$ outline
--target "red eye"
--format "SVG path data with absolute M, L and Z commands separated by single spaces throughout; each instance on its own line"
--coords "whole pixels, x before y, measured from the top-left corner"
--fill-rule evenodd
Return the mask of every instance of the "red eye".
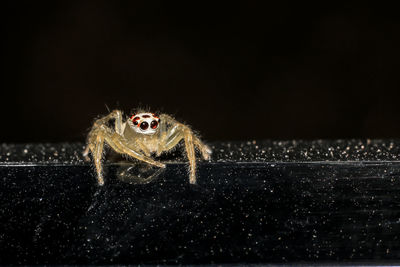
M 146 121 L 145 121 L 141 123 L 140 126 L 141 129 L 144 130 L 148 129 L 149 125 Z
M 151 123 L 150 127 L 153 129 L 156 129 L 158 125 L 158 122 L 155 120 L 154 119 Z

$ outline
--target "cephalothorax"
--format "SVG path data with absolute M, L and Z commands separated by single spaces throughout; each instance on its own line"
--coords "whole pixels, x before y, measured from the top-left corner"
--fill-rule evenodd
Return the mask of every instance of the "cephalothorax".
M 88 135 L 87 146 L 84 152 L 85 157 L 91 152 L 96 169 L 99 186 L 104 184 L 102 164 L 103 147 L 106 142 L 117 153 L 124 154 L 136 159 L 158 167 L 165 168 L 165 164 L 155 160 L 152 155 L 158 156 L 162 153 L 171 150 L 183 139 L 185 143 L 186 154 L 189 161 L 189 180 L 192 184 L 196 183 L 196 169 L 195 146 L 199 149 L 204 159 L 209 160 L 211 153 L 211 149 L 200 140 L 187 125 L 180 123 L 170 116 L 165 114 L 157 115 L 153 113 L 145 112 L 138 112 L 129 117 L 124 123 L 122 112 L 118 110 L 114 110 L 110 114 L 95 121 Z M 114 119 L 114 127 L 109 127 L 109 123 Z

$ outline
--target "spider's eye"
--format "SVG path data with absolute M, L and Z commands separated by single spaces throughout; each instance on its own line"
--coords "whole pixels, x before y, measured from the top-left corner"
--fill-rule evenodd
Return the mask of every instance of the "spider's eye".
M 133 115 L 131 119 L 134 125 L 138 125 L 138 120 L 140 120 L 140 117 L 135 117 Z
M 144 130 L 148 129 L 149 125 L 146 121 L 145 121 L 141 123 L 140 126 L 141 129 Z
M 150 125 L 150 126 L 152 129 L 156 129 L 158 125 L 158 122 L 155 120 L 153 120 Z

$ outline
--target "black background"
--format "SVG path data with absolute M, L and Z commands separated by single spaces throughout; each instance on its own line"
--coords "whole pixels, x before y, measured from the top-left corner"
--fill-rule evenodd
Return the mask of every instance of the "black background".
M 106 1 L 47 2 L 27 1 L 9 1 L 2 4 L 2 52 L 1 107 L 2 121 L 0 142 L 83 141 L 95 117 L 108 113 L 106 105 L 111 109 L 119 108 L 127 112 L 136 107 L 151 107 L 151 111 L 160 111 L 174 115 L 178 119 L 191 125 L 207 140 L 350 138 L 366 137 L 375 138 L 400 137 L 398 100 L 399 96 L 400 28 L 398 9 L 382 5 L 308 5 L 285 2 L 273 3 L 255 2 L 231 3 L 134 1 L 128 2 Z

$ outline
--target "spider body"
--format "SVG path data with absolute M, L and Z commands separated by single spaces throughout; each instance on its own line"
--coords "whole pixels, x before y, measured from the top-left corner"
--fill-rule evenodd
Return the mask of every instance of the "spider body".
M 83 154 L 87 157 L 90 151 L 96 168 L 98 184 L 103 186 L 104 182 L 102 160 L 104 145 L 107 144 L 117 153 L 124 154 L 136 159 L 161 168 L 165 168 L 165 164 L 155 160 L 152 155 L 158 156 L 172 149 L 183 139 L 185 143 L 185 148 L 189 164 L 189 183 L 196 184 L 196 169 L 195 146 L 199 149 L 204 159 L 209 160 L 211 153 L 211 149 L 201 141 L 197 135 L 193 133 L 190 127 L 177 121 L 166 113 L 159 116 L 153 113 L 141 112 L 132 115 L 131 117 L 124 121 L 122 112 L 118 110 L 114 110 L 110 114 L 95 121 L 88 135 L 87 146 Z M 112 119 L 115 127 L 108 127 Z

